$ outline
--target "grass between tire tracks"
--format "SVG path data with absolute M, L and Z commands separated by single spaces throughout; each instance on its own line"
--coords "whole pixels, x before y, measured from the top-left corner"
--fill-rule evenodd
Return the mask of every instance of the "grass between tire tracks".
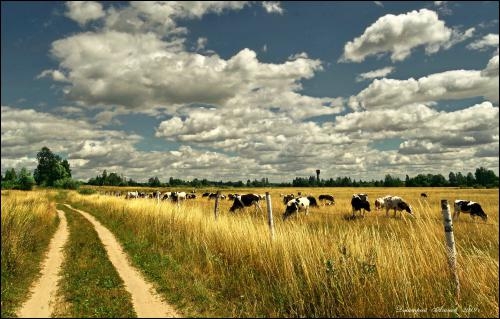
M 57 208 L 63 210 L 66 214 L 70 233 L 68 242 L 65 246 L 65 260 L 62 266 L 62 277 L 59 294 L 65 307 L 59 307 L 55 317 L 84 317 L 93 318 L 116 317 L 137 317 L 133 307 L 130 294 L 125 290 L 123 281 L 108 258 L 106 251 L 92 224 L 80 214 L 58 203 Z

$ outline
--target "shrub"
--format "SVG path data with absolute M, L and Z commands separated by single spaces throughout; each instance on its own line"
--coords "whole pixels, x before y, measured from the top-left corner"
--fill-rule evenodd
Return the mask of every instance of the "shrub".
M 69 189 L 77 190 L 79 188 L 80 184 L 80 182 L 76 180 L 74 180 L 70 178 L 62 178 L 64 179 L 59 179 L 54 182 L 54 187 L 58 188 Z
M 78 194 L 79 193 L 83 195 L 88 195 L 95 194 L 96 192 L 96 190 L 88 188 L 82 188 L 78 190 Z

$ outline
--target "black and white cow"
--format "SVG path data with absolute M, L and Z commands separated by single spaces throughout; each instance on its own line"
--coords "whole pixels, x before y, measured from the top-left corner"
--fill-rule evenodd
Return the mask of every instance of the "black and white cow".
M 244 209 L 244 207 L 248 207 L 253 205 L 257 208 L 262 211 L 259 204 L 260 198 L 257 194 L 245 194 L 243 195 L 239 195 L 234 198 L 233 204 L 229 210 L 229 212 L 234 212 L 239 209 Z
M 308 215 L 308 211 L 310 206 L 315 207 L 319 207 L 315 198 L 311 196 L 307 196 L 309 197 L 299 197 L 292 199 L 291 200 L 287 202 L 286 209 L 283 215 L 283 220 L 287 219 L 289 217 L 295 213 L 297 213 L 300 211 L 305 211 L 305 214 Z
M 375 207 L 376 210 L 380 210 L 380 209 L 385 207 L 385 202 L 384 198 L 377 198 L 374 203 Z
M 477 216 L 481 217 L 485 222 L 487 220 L 487 216 L 480 205 L 480 204 L 477 203 L 472 201 L 464 200 L 455 200 L 454 205 L 454 210 L 453 219 L 457 218 L 458 219 L 460 213 L 468 213 L 474 220 L 475 216 Z
M 186 192 L 172 192 L 171 197 L 172 201 L 177 202 L 179 202 L 186 199 Z
M 396 216 L 396 212 L 399 211 L 405 211 L 409 213 L 411 215 L 413 215 L 413 212 L 411 206 L 404 201 L 401 197 L 395 196 L 387 196 L 383 198 L 384 202 L 384 205 L 386 209 L 386 216 L 388 216 L 388 213 L 390 209 L 394 209 L 394 216 Z
M 293 194 L 286 194 L 288 195 L 284 195 L 283 198 L 283 202 L 285 205 L 291 200 L 295 198 L 295 195 Z
M 126 197 L 126 199 L 135 198 L 139 198 L 139 193 L 138 191 L 134 191 L 132 192 L 127 192 L 125 199 Z
M 368 200 L 368 195 L 366 194 L 353 194 L 351 201 L 352 211 L 352 216 L 354 216 L 356 211 L 359 211 L 364 217 L 365 211 L 371 211 L 370 208 L 370 204 Z
M 319 195 L 318 199 L 320 200 L 318 201 L 326 201 L 326 205 L 331 205 L 335 204 L 335 201 L 334 196 L 330 195 L 326 195 L 322 194 L 324 195 Z
M 167 199 L 171 198 L 172 194 L 172 192 L 165 192 L 164 194 L 163 192 L 161 199 L 164 200 L 169 200 Z

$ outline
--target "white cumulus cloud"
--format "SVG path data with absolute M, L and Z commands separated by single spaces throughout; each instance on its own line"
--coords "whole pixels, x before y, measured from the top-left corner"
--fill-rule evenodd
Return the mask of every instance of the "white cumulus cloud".
M 65 3 L 68 10 L 65 14 L 68 17 L 77 22 L 83 27 L 87 22 L 98 19 L 103 18 L 105 15 L 102 5 L 98 2 L 92 1 L 69 1 Z
M 435 12 L 427 9 L 420 10 L 398 15 L 389 14 L 382 17 L 366 29 L 362 35 L 345 44 L 344 48 L 344 52 L 340 60 L 342 62 L 362 62 L 369 56 L 387 52 L 391 53 L 391 61 L 401 61 L 407 58 L 410 54 L 412 49 L 419 46 L 425 46 L 426 53 L 430 54 L 436 52 L 449 41 L 452 34 L 452 30 L 446 27 L 444 21 L 440 20 Z

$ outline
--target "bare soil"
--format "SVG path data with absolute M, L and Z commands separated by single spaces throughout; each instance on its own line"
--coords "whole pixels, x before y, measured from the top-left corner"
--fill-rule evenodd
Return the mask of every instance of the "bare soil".
M 62 249 L 68 239 L 69 233 L 66 217 L 63 211 L 57 210 L 58 215 L 60 219 L 60 223 L 49 245 L 49 250 L 47 255 L 43 262 L 41 272 L 41 276 L 33 285 L 30 290 L 30 297 L 22 306 L 16 315 L 21 318 L 46 318 L 50 317 L 56 304 L 57 284 L 60 278 L 59 274 L 64 257 Z
M 125 288 L 131 295 L 134 308 L 139 318 L 154 318 L 167 317 L 172 318 L 177 317 L 181 317 L 172 306 L 162 300 L 162 299 L 157 293 L 152 285 L 146 281 L 140 272 L 132 266 L 127 257 L 120 244 L 112 233 L 100 223 L 90 214 L 80 210 L 75 209 L 66 204 L 66 206 L 77 211 L 93 224 L 99 237 L 103 244 L 107 252 L 109 258 L 124 282 Z

